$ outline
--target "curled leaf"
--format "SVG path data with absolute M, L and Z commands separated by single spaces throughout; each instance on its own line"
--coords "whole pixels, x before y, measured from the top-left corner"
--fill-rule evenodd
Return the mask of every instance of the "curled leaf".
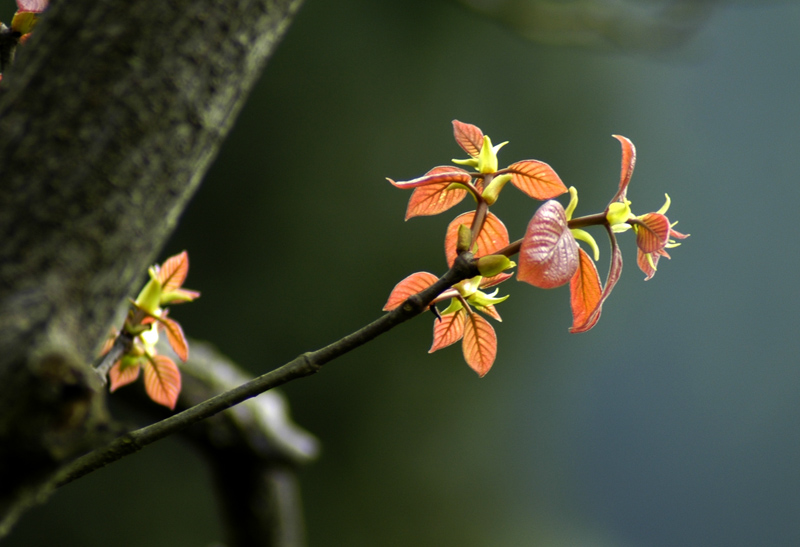
M 497 349 L 497 339 L 495 331 L 486 319 L 474 312 L 467 313 L 464 320 L 463 349 L 464 358 L 469 366 L 481 377 L 485 376 L 491 368 L 495 360 Z
M 567 192 L 567 188 L 553 169 L 546 163 L 535 160 L 524 160 L 513 164 L 499 172 L 504 173 L 512 173 L 511 183 L 532 198 L 539 200 L 551 199 Z
M 618 281 L 621 275 L 623 263 L 622 254 L 614 234 L 610 227 L 606 227 L 610 239 L 611 247 L 611 260 L 607 279 L 599 300 L 594 309 L 589 314 L 583 325 L 579 327 L 574 327 L 569 331 L 573 333 L 585 332 L 594 327 L 600 317 L 602 309 L 602 305 L 609 295 Z
M 579 265 L 578 245 L 568 226 L 564 210 L 559 202 L 551 200 L 544 203 L 537 211 L 528 225 L 519 253 L 518 279 L 541 288 L 554 288 L 569 282 Z
M 434 185 L 444 183 L 448 184 L 458 183 L 465 184 L 471 181 L 471 175 L 466 171 L 458 167 L 446 166 L 439 166 L 432 169 L 422 176 L 408 181 L 395 181 L 392 179 L 386 179 L 394 186 L 401 189 L 410 189 L 430 185 Z
M 486 277 L 482 278 L 479 284 L 480 288 L 489 288 L 505 281 L 513 276 L 513 274 L 504 272 L 490 277 Z
M 581 332 L 600 303 L 602 292 L 601 282 L 594 263 L 591 258 L 583 249 L 579 249 L 580 265 L 570 281 L 570 291 L 573 322 L 570 332 Z
M 389 298 L 383 308 L 383 311 L 389 311 L 399 306 L 409 298 L 434 284 L 438 279 L 435 275 L 427 272 L 417 272 L 404 279 L 395 286 L 390 294 Z
M 637 264 L 640 269 L 646 276 L 645 281 L 653 278 L 655 274 L 659 259 L 661 255 L 665 256 L 669 259 L 669 255 L 663 250 L 661 254 L 657 253 L 649 254 L 643 253 L 640 249 L 637 254 Z
M 467 190 L 459 185 L 469 184 L 472 178 L 468 172 L 458 167 L 446 166 L 439 166 L 431 170 L 422 177 L 408 181 L 398 182 L 388 179 L 394 186 L 403 189 L 413 188 L 414 190 L 409 200 L 405 216 L 406 220 L 415 216 L 428 216 L 438 214 L 449 209 L 459 203 L 467 194 Z
M 620 135 L 611 135 L 621 143 L 622 148 L 621 175 L 619 189 L 610 202 L 623 201 L 626 199 L 627 188 L 631 178 L 634 169 L 636 158 L 636 151 L 632 141 L 625 137 Z
M 667 217 L 662 214 L 654 213 L 648 213 L 636 219 L 636 242 L 639 249 L 644 253 L 651 253 L 662 249 L 667 245 L 670 235 L 670 223 Z

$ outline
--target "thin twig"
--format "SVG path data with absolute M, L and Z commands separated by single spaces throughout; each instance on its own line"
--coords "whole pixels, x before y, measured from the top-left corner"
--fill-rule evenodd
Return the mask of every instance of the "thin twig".
M 103 384 L 105 385 L 108 372 L 111 368 L 123 355 L 129 351 L 133 342 L 133 337 L 127 331 L 123 329 L 116 338 L 110 350 L 102 356 L 100 360 L 94 367 L 98 373 Z
M 148 426 L 122 435 L 106 446 L 82 456 L 61 470 L 54 480 L 54 486 L 59 487 L 135 452 L 152 443 L 175 433 L 189 426 L 268 390 L 292 381 L 318 372 L 323 365 L 368 342 L 398 325 L 428 310 L 430 303 L 441 293 L 459 281 L 479 275 L 471 253 L 463 253 L 457 259 L 450 270 L 432 285 L 423 291 L 408 298 L 405 303 L 364 327 L 317 351 L 305 353 L 276 369 L 182 412 Z

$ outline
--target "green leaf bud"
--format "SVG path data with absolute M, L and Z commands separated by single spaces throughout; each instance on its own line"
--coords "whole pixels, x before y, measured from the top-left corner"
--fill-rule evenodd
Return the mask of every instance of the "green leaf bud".
M 632 216 L 630 205 L 630 201 L 626 200 L 623 202 L 614 202 L 609 205 L 606 212 L 606 218 L 611 226 L 620 225 L 626 223 Z
M 482 196 L 488 205 L 492 205 L 496 202 L 503 187 L 512 179 L 512 175 L 507 173 L 508 174 L 499 175 L 493 178 L 482 194 Z
M 472 244 L 472 234 L 470 228 L 465 224 L 461 224 L 458 228 L 456 250 L 459 254 L 464 252 L 469 251 Z
M 482 276 L 487 277 L 491 277 L 517 265 L 504 255 L 489 255 L 477 259 L 477 267 Z
M 160 304 L 162 289 L 162 285 L 155 272 L 152 268 L 148 270 L 151 278 L 139 294 L 135 302 L 138 307 L 152 315 L 156 315 Z

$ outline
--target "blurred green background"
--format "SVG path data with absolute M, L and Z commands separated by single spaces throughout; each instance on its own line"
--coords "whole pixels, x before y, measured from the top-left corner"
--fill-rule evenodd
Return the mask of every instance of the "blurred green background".
M 402 221 L 409 194 L 391 187 L 384 178 L 409 179 L 464 153 L 452 141 L 450 121 L 455 118 L 480 126 L 495 142 L 510 141 L 500 154 L 501 165 L 528 158 L 544 160 L 581 193 L 578 215 L 602 210 L 618 185 L 620 148 L 612 133 L 629 136 L 638 148 L 638 162 L 628 194 L 638 215 L 659 208 L 667 191 L 674 201 L 668 216 L 692 235 L 646 284 L 635 265 L 634 238 L 622 236 L 626 267 L 596 329 L 571 336 L 567 287 L 545 292 L 514 281 L 504 284 L 498 362 L 483 380 L 466 367 L 457 346 L 428 356 L 433 318 L 420 317 L 285 389 L 297 421 L 322 441 L 321 458 L 301 473 L 310 546 L 601 546 L 628 547 L 800 545 L 800 362 L 797 217 L 800 195 L 800 4 L 793 2 L 696 3 L 713 11 L 687 12 L 664 28 L 646 22 L 663 2 L 561 2 L 566 7 L 587 8 L 581 34 L 557 45 L 546 32 L 529 41 L 502 22 L 447 0 L 306 0 L 163 256 L 187 248 L 193 265 L 186 285 L 203 293 L 201 300 L 172 312 L 192 337 L 208 340 L 254 374 L 269 370 L 305 351 L 320 347 L 376 318 L 394 284 L 416 270 L 444 273 L 443 233 L 453 214 Z M 181 440 L 169 439 L 62 489 L 48 504 L 25 515 L 7 545 L 208 545 L 221 536 L 213 494 L 203 462 Z M 520 237 L 537 204 L 509 186 L 495 208 L 515 238 Z M 602 277 L 607 270 L 608 247 L 599 231 Z M 509 2 L 485 1 L 479 7 L 510 11 Z

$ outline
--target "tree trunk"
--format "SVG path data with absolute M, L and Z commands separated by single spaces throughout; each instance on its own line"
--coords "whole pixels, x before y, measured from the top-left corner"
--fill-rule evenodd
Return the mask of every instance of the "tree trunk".
M 152 263 L 217 152 L 265 62 L 298 7 L 301 0 L 130 0 L 55 1 L 43 16 L 31 39 L 17 51 L 15 66 L 4 74 L 0 96 L 0 537 L 6 533 L 20 511 L 48 494 L 40 486 L 65 462 L 105 441 L 111 432 L 97 378 L 90 365 L 119 308 L 143 279 L 147 264 Z

